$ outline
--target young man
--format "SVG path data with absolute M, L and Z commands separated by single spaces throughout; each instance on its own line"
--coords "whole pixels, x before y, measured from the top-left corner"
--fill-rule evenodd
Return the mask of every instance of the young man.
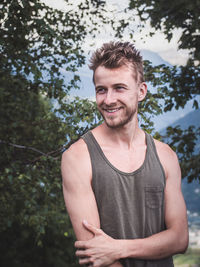
M 156 267 L 173 267 L 172 255 L 185 252 L 188 244 L 188 234 L 186 209 L 181 190 L 181 173 L 176 154 L 167 145 L 156 140 L 139 128 L 137 115 L 138 111 L 138 103 L 145 98 L 147 91 L 147 86 L 144 81 L 142 59 L 138 52 L 131 43 L 111 42 L 104 45 L 93 54 L 90 67 L 94 73 L 93 79 L 95 85 L 97 106 L 104 119 L 103 123 L 83 136 L 80 140 L 75 143 L 63 154 L 62 165 L 63 186 L 65 202 L 77 239 L 75 245 L 80 265 L 95 266 Z

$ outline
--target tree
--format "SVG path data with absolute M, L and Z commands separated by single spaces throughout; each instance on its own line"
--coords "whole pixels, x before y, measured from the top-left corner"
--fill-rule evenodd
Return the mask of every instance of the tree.
M 74 238 L 69 218 L 66 212 L 62 194 L 62 184 L 60 170 L 60 158 L 62 151 L 81 135 L 87 128 L 95 125 L 97 118 L 95 104 L 87 100 L 75 99 L 69 102 L 68 93 L 71 88 L 78 87 L 79 78 L 75 72 L 85 61 L 82 49 L 82 45 L 89 29 L 92 35 L 96 30 L 97 19 L 103 21 L 103 1 L 82 1 L 74 10 L 72 4 L 68 3 L 68 12 L 64 12 L 50 8 L 38 0 L 2 0 L 0 4 L 0 123 L 0 182 L 1 220 L 0 225 L 1 253 L 0 260 L 2 266 L 76 266 L 73 244 Z M 74 73 L 73 77 L 65 84 L 61 69 L 63 68 L 69 73 Z
M 200 11 L 200 4 L 199 0 L 190 1 L 184 0 L 173 1 L 173 0 L 168 1 L 138 0 L 140 1 L 130 0 L 129 3 L 129 10 L 134 10 L 140 18 L 142 27 L 145 27 L 146 20 L 150 20 L 150 23 L 155 32 L 150 32 L 150 35 L 153 35 L 157 30 L 161 30 L 166 36 L 166 38 L 170 41 L 174 34 L 174 29 L 178 29 L 182 32 L 179 41 L 179 49 L 187 49 L 190 51 L 189 58 L 185 66 L 179 66 L 169 67 L 161 65 L 160 66 L 152 67 L 152 65 L 147 64 L 147 81 L 152 82 L 157 87 L 159 94 L 161 94 L 164 102 L 163 109 L 164 112 L 170 111 L 174 106 L 176 109 L 183 108 L 189 100 L 193 100 L 193 108 L 199 109 L 199 104 L 197 98 L 200 94 L 200 54 L 199 50 L 200 42 L 200 19 L 199 15 Z M 183 173 L 183 177 L 188 177 L 188 181 L 190 182 L 194 179 L 200 179 L 200 171 L 198 162 L 200 162 L 200 151 L 194 153 L 195 147 L 195 143 L 199 135 L 200 129 L 191 126 L 186 130 L 184 131 L 179 128 L 168 128 L 166 137 L 170 145 L 177 151 L 181 162 Z M 151 72 L 157 77 L 156 72 L 161 77 L 157 81 L 152 77 Z

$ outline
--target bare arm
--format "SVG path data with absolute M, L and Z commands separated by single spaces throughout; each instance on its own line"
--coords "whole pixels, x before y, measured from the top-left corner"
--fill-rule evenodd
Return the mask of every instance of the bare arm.
M 63 181 L 63 191 L 66 207 L 72 223 L 75 234 L 78 240 L 87 240 L 92 238 L 92 234 L 83 227 L 82 222 L 85 219 L 89 221 L 97 227 L 100 227 L 99 217 L 97 209 L 96 203 L 93 192 L 91 186 L 91 182 L 90 163 L 85 157 L 86 153 L 83 141 L 78 141 L 80 142 L 72 146 L 69 150 L 64 152 L 62 158 L 61 166 Z
M 166 230 L 151 236 L 147 238 L 130 240 L 118 240 L 110 239 L 105 233 L 96 231 L 90 224 L 87 228 L 95 234 L 95 238 L 88 242 L 78 243 L 76 244 L 79 248 L 84 246 L 85 249 L 89 247 L 88 251 L 92 254 L 92 258 L 94 258 L 94 252 L 93 247 L 97 248 L 97 243 L 99 248 L 101 240 L 106 248 L 106 243 L 113 243 L 108 253 L 108 248 L 105 249 L 105 254 L 116 259 L 129 257 L 141 259 L 158 259 L 165 258 L 172 255 L 185 252 L 188 245 L 188 233 L 186 209 L 181 190 L 181 173 L 176 154 L 166 145 L 162 144 L 159 144 L 158 153 L 165 170 L 166 176 L 165 201 L 165 216 Z M 95 255 L 102 253 L 102 248 L 97 251 Z M 101 262 L 99 266 L 103 266 L 103 262 Z M 94 242 L 96 237 L 97 242 Z
M 99 216 L 95 199 L 91 184 L 92 175 L 90 159 L 87 149 L 86 145 L 81 138 L 78 142 L 71 146 L 69 150 L 63 153 L 62 159 L 61 166 L 63 181 L 63 191 L 66 207 L 71 220 L 72 224 L 77 240 L 87 240 L 92 239 L 94 235 L 83 226 L 83 220 L 86 220 L 95 226 L 95 227 L 100 228 Z M 120 267 L 121 265 L 116 263 L 111 266 L 113 267 Z

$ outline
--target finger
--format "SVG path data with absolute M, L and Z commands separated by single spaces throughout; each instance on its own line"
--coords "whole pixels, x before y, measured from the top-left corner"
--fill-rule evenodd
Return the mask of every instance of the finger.
M 86 249 L 87 248 L 86 243 L 88 241 L 76 241 L 74 244 L 75 248 L 82 249 Z
M 90 224 L 85 220 L 83 220 L 83 224 L 85 228 L 94 234 L 94 235 L 102 233 L 101 229 L 97 228 Z
M 75 253 L 76 256 L 79 257 L 88 257 L 89 256 L 87 252 L 84 250 L 77 250 Z
M 92 267 L 92 263 L 90 259 L 91 258 L 81 258 L 80 260 L 79 258 L 79 263 L 80 265 L 89 264 L 89 267 L 91 265 Z

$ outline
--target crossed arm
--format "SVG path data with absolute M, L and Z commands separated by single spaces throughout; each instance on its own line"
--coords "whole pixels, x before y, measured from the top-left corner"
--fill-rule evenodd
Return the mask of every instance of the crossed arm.
M 163 163 L 167 177 L 166 181 L 165 196 L 165 214 L 166 230 L 151 236 L 147 238 L 130 240 L 116 240 L 105 234 L 100 228 L 99 216 L 94 195 L 91 186 L 91 179 L 85 177 L 91 177 L 90 168 L 86 169 L 86 164 L 91 167 L 90 162 L 82 161 L 78 168 L 73 167 L 78 155 L 72 153 L 68 153 L 62 162 L 63 186 L 65 200 L 67 209 L 71 219 L 76 236 L 79 241 L 76 241 L 75 246 L 78 249 L 76 254 L 80 259 L 79 264 L 94 264 L 90 266 L 112 266 L 114 267 L 123 266 L 117 261 L 121 258 L 127 258 L 129 257 L 141 259 L 159 259 L 167 257 L 177 253 L 182 253 L 186 250 L 188 243 L 188 235 L 186 209 L 181 190 L 181 175 L 179 166 L 176 155 L 172 151 L 168 156 L 167 162 Z M 87 159 L 84 154 L 82 159 Z

